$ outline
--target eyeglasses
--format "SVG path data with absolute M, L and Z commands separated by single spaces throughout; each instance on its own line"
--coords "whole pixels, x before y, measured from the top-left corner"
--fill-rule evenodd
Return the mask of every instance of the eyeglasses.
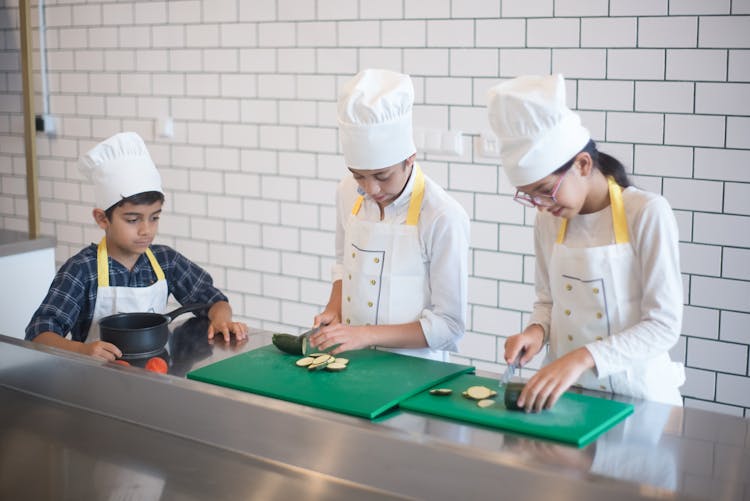
M 516 191 L 513 200 L 527 207 L 551 207 L 558 203 L 556 196 L 564 178 L 572 169 L 568 168 L 559 178 L 550 194 L 529 194 L 519 190 Z

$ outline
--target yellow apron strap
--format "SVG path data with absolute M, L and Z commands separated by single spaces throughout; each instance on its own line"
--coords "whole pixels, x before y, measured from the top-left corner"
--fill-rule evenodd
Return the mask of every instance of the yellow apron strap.
M 417 225 L 424 196 L 424 187 L 425 185 L 424 176 L 419 165 L 415 163 L 415 175 L 414 186 L 410 201 L 406 223 L 408 225 Z M 361 208 L 364 198 L 363 194 L 357 198 L 352 209 L 352 215 L 356 216 Z
M 146 248 L 146 254 L 157 277 L 157 280 L 165 280 L 165 275 L 163 271 L 155 257 L 150 248 Z
M 98 287 L 109 287 L 108 254 L 106 244 L 106 237 L 103 237 L 98 245 L 97 256 Z
M 419 165 L 415 163 L 414 167 L 415 171 L 415 178 L 413 190 L 411 197 L 406 221 L 406 225 L 417 225 L 424 196 L 425 184 L 424 176 Z
M 106 237 L 103 237 L 98 245 L 97 256 L 98 287 L 109 287 L 108 253 L 106 243 Z M 157 277 L 157 280 L 165 280 L 165 275 L 163 270 L 156 259 L 150 248 L 146 248 L 146 255 Z
M 568 220 L 567 218 L 562 218 L 561 225 L 558 234 L 557 238 L 556 243 L 561 244 L 563 243 L 566 232 Z
M 607 176 L 612 214 L 613 226 L 616 244 L 629 243 L 629 235 L 622 196 L 622 189 L 617 183 L 612 176 Z M 568 222 L 567 218 L 563 218 L 557 237 L 556 243 L 561 244 L 564 240 Z
M 617 183 L 612 176 L 608 176 L 609 189 L 612 212 L 613 225 L 615 236 L 615 242 L 618 244 L 629 242 L 629 235 L 622 196 L 622 189 Z
M 355 202 L 355 203 L 352 209 L 352 215 L 357 215 L 360 209 L 364 199 L 364 195 L 360 195 Z

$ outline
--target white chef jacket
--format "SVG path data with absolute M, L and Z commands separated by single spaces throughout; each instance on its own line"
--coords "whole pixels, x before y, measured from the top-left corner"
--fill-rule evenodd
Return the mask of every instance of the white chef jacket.
M 636 362 L 641 362 L 666 353 L 679 341 L 683 308 L 683 289 L 680 269 L 678 235 L 676 222 L 669 203 L 660 195 L 630 187 L 622 191 L 623 201 L 630 238 L 638 264 L 636 275 L 631 278 L 641 284 L 642 296 L 640 321 L 620 332 L 586 345 L 596 364 L 595 373 L 600 379 L 625 370 Z M 538 323 L 544 328 L 545 336 L 550 336 L 550 320 L 553 298 L 550 292 L 548 264 L 563 219 L 544 212 L 537 212 L 535 224 L 535 249 L 536 255 L 535 286 L 537 298 L 528 324 Z M 569 220 L 565 242 L 568 247 L 590 247 L 608 245 L 615 243 L 612 221 L 611 205 L 600 211 L 589 214 L 579 214 Z
M 425 176 L 425 192 L 418 224 L 418 231 L 423 260 L 427 264 L 431 296 L 427 306 L 421 313 L 418 319 L 429 347 L 437 350 L 458 351 L 457 344 L 464 334 L 467 309 L 468 261 L 469 239 L 469 218 L 462 206 L 429 177 Z M 349 174 L 338 184 L 337 192 L 336 262 L 332 270 L 332 281 L 344 279 L 344 268 L 345 224 L 358 197 L 357 181 Z M 405 224 L 414 181 L 412 174 L 400 196 L 385 208 L 382 222 L 394 224 Z M 380 222 L 380 209 L 377 203 L 365 195 L 358 217 L 368 221 Z

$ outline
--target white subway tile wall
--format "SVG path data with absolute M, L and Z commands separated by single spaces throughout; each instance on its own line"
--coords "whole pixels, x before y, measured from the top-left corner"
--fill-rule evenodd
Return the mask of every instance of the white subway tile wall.
M 93 191 L 77 173 L 76 159 L 96 142 L 120 130 L 135 130 L 144 137 L 161 171 L 168 196 L 159 241 L 173 246 L 206 268 L 229 296 L 236 314 L 254 327 L 295 332 L 309 326 L 328 298 L 331 265 L 334 260 L 335 186 L 346 172 L 338 141 L 334 104 L 341 84 L 362 67 L 378 66 L 411 73 L 416 87 L 415 126 L 458 130 L 466 134 L 462 157 L 419 154 L 426 171 L 463 205 L 472 218 L 468 332 L 454 358 L 486 370 L 501 371 L 503 339 L 523 328 L 534 299 L 533 212 L 511 201 L 514 191 L 492 157 L 481 156 L 479 135 L 489 129 L 484 108 L 487 89 L 496 82 L 525 73 L 563 72 L 568 79 L 568 99 L 604 150 L 626 162 L 637 185 L 663 194 L 674 208 L 680 231 L 685 303 L 682 338 L 671 353 L 687 365 L 687 380 L 682 389 L 686 405 L 750 417 L 750 62 L 750 2 L 685 0 L 502 0 L 302 0 L 204 0 L 164 1 L 47 0 L 45 8 L 49 107 L 59 129 L 54 137 L 37 134 L 41 229 L 57 238 L 57 258 L 61 262 L 101 235 L 90 216 Z M 27 218 L 18 4 L 9 0 L 0 7 L 0 228 L 26 230 Z M 36 112 L 42 111 L 39 51 L 33 55 Z M 165 118 L 174 119 L 174 136 L 161 135 Z M 38 13 L 33 5 L 34 49 L 38 49 Z M 540 356 L 525 373 L 540 367 Z

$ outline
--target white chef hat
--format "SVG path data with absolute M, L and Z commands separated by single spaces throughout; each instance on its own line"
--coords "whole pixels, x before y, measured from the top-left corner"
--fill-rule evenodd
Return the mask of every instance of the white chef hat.
M 160 175 L 142 139 L 136 132 L 125 132 L 117 134 L 98 144 L 81 157 L 79 163 L 80 172 L 94 185 L 96 207 L 106 210 L 124 198 L 141 193 L 152 191 L 163 193 Z
M 414 91 L 410 76 L 387 70 L 373 69 L 366 69 L 360 72 L 343 86 L 338 99 L 338 122 L 343 152 L 347 166 L 355 169 L 368 170 L 381 169 L 401 162 L 416 152 L 412 128 L 412 106 L 414 99 Z
M 523 76 L 498 84 L 490 89 L 488 95 L 488 109 L 490 125 L 499 139 L 502 165 L 513 186 L 524 186 L 538 181 L 562 166 L 584 148 L 590 139 L 590 132 L 581 125 L 580 117 L 565 105 L 565 83 L 562 74 L 541 76 Z

